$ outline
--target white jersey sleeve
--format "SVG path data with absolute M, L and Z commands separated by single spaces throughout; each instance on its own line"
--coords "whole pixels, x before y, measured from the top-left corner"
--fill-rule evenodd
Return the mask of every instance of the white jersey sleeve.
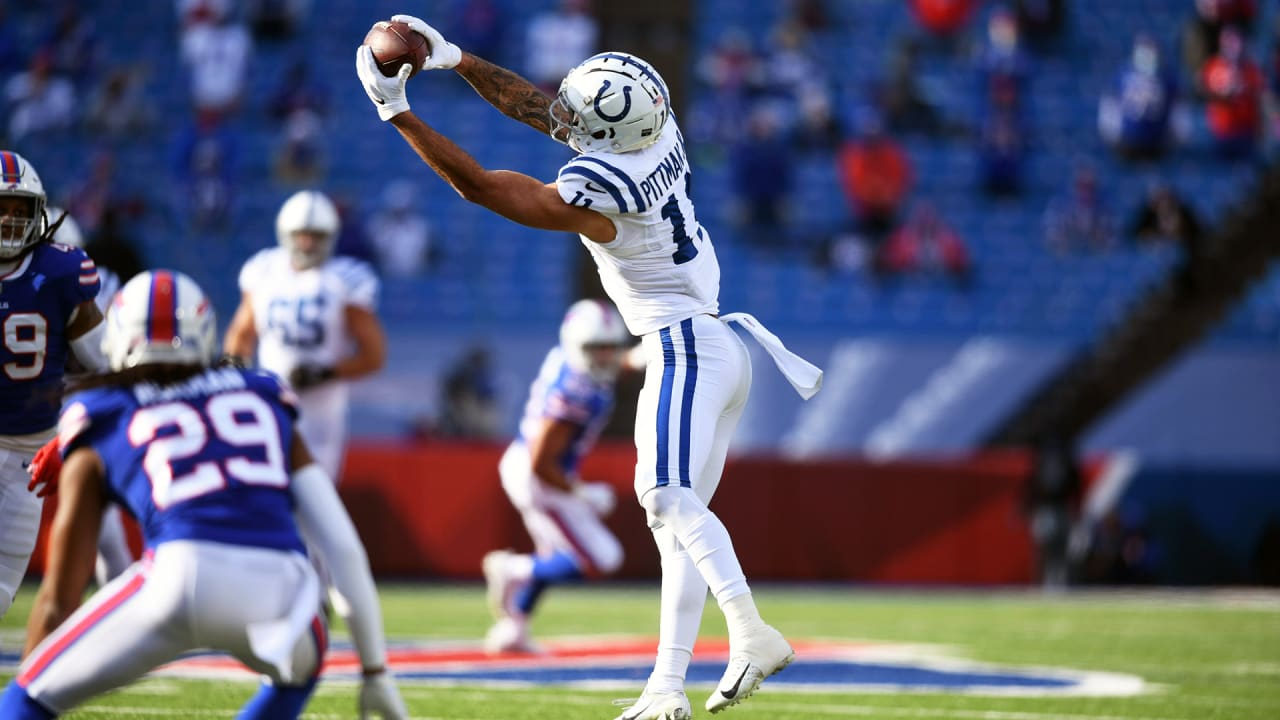
M 675 118 L 669 118 L 660 138 L 651 146 L 627 153 L 595 152 L 578 155 L 563 166 L 557 178 L 557 191 L 566 203 L 598 212 L 613 220 L 617 236 L 607 244 L 581 238 L 596 264 L 606 293 L 617 307 L 632 335 L 641 336 L 699 314 L 717 314 L 720 270 L 708 232 L 700 224 L 690 195 L 691 171 Z
M 332 258 L 327 265 L 341 281 L 341 285 L 345 288 L 345 304 L 358 306 L 371 311 L 376 311 L 380 297 L 380 282 L 373 268 L 366 262 L 346 256 L 340 256 Z

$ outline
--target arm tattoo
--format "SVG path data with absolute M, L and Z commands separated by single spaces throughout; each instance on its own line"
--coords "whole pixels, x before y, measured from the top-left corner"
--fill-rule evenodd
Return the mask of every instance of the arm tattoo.
M 479 95 L 508 117 L 523 123 L 544 134 L 548 134 L 550 130 L 549 118 L 550 98 L 527 80 L 515 73 L 473 56 L 474 61 L 465 73 L 461 73 Z

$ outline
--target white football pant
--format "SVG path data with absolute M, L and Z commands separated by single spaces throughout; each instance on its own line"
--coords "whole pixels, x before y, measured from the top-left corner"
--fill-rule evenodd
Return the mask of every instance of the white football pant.
M 20 667 L 16 680 L 34 700 L 57 713 L 64 713 L 92 697 L 130 683 L 152 669 L 194 649 L 222 650 L 280 685 L 303 685 L 317 673 L 327 640 L 326 624 L 318 612 L 320 605 L 319 583 L 309 561 L 299 553 L 206 542 L 174 541 L 164 543 L 94 595 L 33 650 Z
M 47 438 L 48 432 L 36 436 L 6 437 L 6 444 L 12 447 L 32 446 L 23 450 L 0 448 L 0 618 L 5 615 L 24 576 L 38 536 L 44 500 L 28 489 L 30 478 L 26 466 Z

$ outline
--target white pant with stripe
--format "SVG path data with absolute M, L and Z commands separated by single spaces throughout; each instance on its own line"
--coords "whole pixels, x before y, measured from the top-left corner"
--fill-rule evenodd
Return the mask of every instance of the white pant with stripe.
M 25 436 L 6 436 L 0 444 L 0 618 L 5 615 L 24 576 L 37 540 L 44 500 L 27 489 L 30 478 L 26 466 L 40 447 L 53 433 L 49 432 Z
M 635 491 L 640 499 L 652 488 L 669 485 L 691 488 L 705 505 L 717 489 L 733 433 L 745 408 L 752 380 L 752 370 L 748 350 L 734 331 L 716 317 L 699 315 L 643 337 L 643 349 L 647 361 L 645 381 L 638 400 L 635 430 L 637 453 Z
M 104 586 L 32 651 L 21 666 L 16 680 L 36 702 L 60 714 L 95 696 L 133 682 L 147 672 L 193 649 L 223 650 L 279 685 L 302 685 L 318 672 L 328 634 L 320 609 L 319 583 L 309 561 L 298 553 L 205 542 L 175 541 L 162 544 L 116 579 Z

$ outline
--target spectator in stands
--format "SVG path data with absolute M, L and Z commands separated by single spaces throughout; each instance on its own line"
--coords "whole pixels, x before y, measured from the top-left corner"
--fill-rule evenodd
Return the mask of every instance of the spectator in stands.
M 1256 153 L 1262 130 L 1261 104 L 1265 81 L 1258 64 L 1247 55 L 1243 37 L 1238 30 L 1229 27 L 1223 30 L 1218 53 L 1206 62 L 1200 76 L 1201 87 L 1206 99 L 1206 119 L 1219 156 L 1230 159 L 1251 158 Z
M 25 64 L 25 57 L 22 50 L 22 42 L 17 29 L 18 23 L 11 19 L 11 11 L 8 3 L 0 3 L 0 77 L 8 77 L 19 72 Z
M 1188 72 L 1195 76 L 1200 75 L 1205 62 L 1220 52 L 1221 32 L 1229 27 L 1245 35 L 1249 33 L 1257 13 L 1257 0 L 1194 0 L 1195 13 L 1186 25 L 1183 35 L 1183 58 Z
M 1092 167 L 1082 166 L 1076 170 L 1070 194 L 1052 200 L 1046 209 L 1044 222 L 1046 241 L 1050 248 L 1061 255 L 1083 252 L 1111 250 L 1115 242 L 1115 224 L 1112 216 L 1100 197 L 1096 175 Z
M 923 201 L 916 205 L 906 222 L 891 235 L 878 251 L 875 261 L 877 271 L 880 275 L 897 276 L 911 275 L 946 276 L 959 287 L 968 287 L 971 277 L 972 265 L 967 247 L 957 233 L 945 223 L 931 204 Z
M 143 94 L 143 71 L 139 68 L 119 66 L 107 72 L 103 81 L 94 91 L 88 102 L 85 118 L 85 125 L 93 133 L 110 138 L 136 137 L 150 129 L 155 121 L 151 108 Z
M 930 44 L 939 45 L 954 50 L 959 49 L 959 40 L 965 27 L 979 5 L 978 0 L 910 0 L 910 6 L 919 24 L 926 32 L 926 39 Z
M 988 115 L 983 123 L 977 144 L 979 185 L 986 194 L 993 197 L 1013 197 L 1022 194 L 1027 143 L 1023 128 L 1012 113 L 1003 112 Z
M 245 26 L 235 21 L 231 9 L 225 2 L 204 0 L 205 5 L 197 5 L 188 17 L 193 19 L 182 29 L 180 48 L 181 59 L 188 71 L 189 89 L 193 106 L 197 112 L 226 116 L 238 109 L 244 94 L 248 67 L 253 48 L 253 40 Z
M 217 115 L 206 113 L 200 115 L 180 132 L 173 150 L 174 186 L 173 208 L 178 226 L 195 230 L 222 232 L 230 229 L 234 217 L 236 180 L 238 173 L 240 135 L 228 123 L 221 121 Z
M 777 249 L 788 244 L 788 225 L 789 205 L 794 187 L 793 153 L 781 130 L 780 123 L 772 107 L 760 106 L 751 112 L 746 137 L 732 149 L 730 161 L 732 184 L 735 196 L 737 226 L 742 236 L 754 247 Z
M 763 93 L 755 102 L 773 104 L 785 130 L 790 131 L 798 124 L 801 96 L 806 93 L 829 94 L 829 79 L 822 63 L 818 62 L 808 36 L 799 25 L 788 22 L 781 22 L 772 27 L 759 67 Z
M 1185 289 L 1192 289 L 1197 268 L 1203 255 L 1203 226 L 1194 209 L 1167 184 L 1163 182 L 1152 183 L 1147 196 L 1132 218 L 1128 230 L 1129 236 L 1139 243 L 1148 244 L 1174 242 L 1180 247 L 1181 259 L 1178 274 L 1179 281 Z
M 790 0 L 787 16 L 792 21 L 808 33 L 826 32 L 831 26 L 831 14 L 827 4 L 827 0 Z
M 52 57 L 47 51 L 38 53 L 34 56 L 27 71 L 11 77 L 5 85 L 4 93 L 10 112 L 8 124 L 8 137 L 10 142 L 21 142 L 33 135 L 58 132 L 70 128 L 75 120 L 75 94 L 71 82 L 53 72 Z
M 254 38 L 266 41 L 274 41 L 285 40 L 293 36 L 309 14 L 312 0 L 246 0 L 245 10 Z
M 590 0 L 560 0 L 555 9 L 538 13 L 530 20 L 526 34 L 526 55 L 525 71 L 529 80 L 551 96 L 555 95 L 561 81 L 570 69 L 597 51 L 599 32 L 598 22 L 590 11 Z
M 799 117 L 791 135 L 793 147 L 799 151 L 830 156 L 840 144 L 844 136 L 843 126 L 833 106 L 833 98 L 826 88 L 813 83 L 799 89 L 797 93 Z
M 268 111 L 276 120 L 284 121 L 300 110 L 306 110 L 320 117 L 325 116 L 328 110 L 330 89 L 328 84 L 315 79 L 311 71 L 311 62 L 303 57 L 297 57 L 287 68 L 273 94 L 268 106 Z
M 1160 48 L 1153 37 L 1140 33 L 1134 40 L 1130 62 L 1117 76 L 1113 91 L 1104 93 L 1100 101 L 1098 119 L 1100 135 L 1120 156 L 1133 160 L 1152 160 L 1160 158 L 1186 128 L 1180 129 L 1179 116 L 1178 88 L 1175 78 L 1162 61 Z
M 1030 59 L 1022 48 L 1016 17 L 1007 7 L 999 6 L 992 11 L 987 24 L 987 41 L 978 55 L 977 68 L 977 127 L 983 127 L 989 114 L 1010 114 L 1025 130 L 1029 112 L 1028 87 L 1031 75 Z
M 38 42 L 37 52 L 48 56 L 53 74 L 68 78 L 83 90 L 94 80 L 103 64 L 101 50 L 91 13 L 82 3 L 74 0 L 63 0 L 51 16 L 51 21 Z
M 417 187 L 409 180 L 397 179 L 387 184 L 381 193 L 381 206 L 368 221 L 367 234 L 376 257 L 379 270 L 385 277 L 414 277 L 426 272 L 432 267 L 433 239 L 433 229 L 427 218 L 418 210 Z
M 1061 33 L 1065 24 L 1066 0 L 1014 0 L 1015 13 L 1021 33 L 1027 40 L 1030 45 L 1041 50 L 1048 50 Z
M 504 54 L 504 38 L 506 30 L 503 18 L 503 12 L 495 0 L 465 0 L 455 6 L 454 15 L 451 23 L 452 31 L 447 34 L 456 40 L 459 47 L 468 47 L 473 54 L 494 62 L 502 62 Z
M 310 110 L 300 108 L 289 116 L 277 142 L 273 157 L 273 175 L 276 182 L 287 187 L 317 184 L 325 175 L 328 165 L 328 156 L 322 124 L 318 116 Z
M 1194 209 L 1165 182 L 1156 182 L 1151 185 L 1147 196 L 1136 212 L 1129 226 L 1129 235 L 1141 242 L 1151 242 L 1174 241 L 1186 248 L 1198 247 L 1202 234 L 1202 225 Z
M 887 76 L 878 92 L 878 103 L 884 115 L 886 126 L 891 132 L 936 134 L 942 130 L 942 120 L 936 107 L 926 96 L 917 79 L 917 60 L 920 48 L 918 41 L 910 38 L 900 38 L 894 45 L 889 59 Z
M 742 27 L 731 25 L 724 29 L 712 49 L 696 62 L 695 73 L 700 83 L 707 90 L 698 96 L 691 108 L 690 134 L 701 141 L 692 144 L 709 148 L 727 148 L 738 142 L 745 131 L 745 122 L 752 99 L 761 89 L 760 55 L 753 48 L 750 36 Z
M 914 179 L 911 161 L 900 145 L 884 131 L 882 122 L 878 116 L 868 114 L 861 122 L 861 136 L 848 140 L 841 148 L 837 159 L 842 188 L 853 213 L 859 232 L 870 237 L 873 242 L 878 242 L 897 220 L 898 212 L 910 190 Z

